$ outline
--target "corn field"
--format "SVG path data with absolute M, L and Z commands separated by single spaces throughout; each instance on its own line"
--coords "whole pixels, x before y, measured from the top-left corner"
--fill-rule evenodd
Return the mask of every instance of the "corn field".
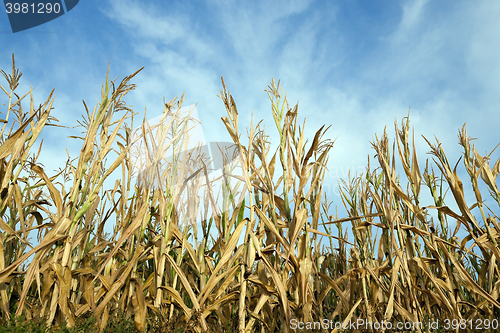
M 117 83 L 106 77 L 99 102 L 92 111 L 87 108 L 79 124 L 84 130 L 83 136 L 72 139 L 81 141 L 80 156 L 69 158 L 57 174 L 49 174 L 37 160 L 43 148 L 40 139 L 41 130 L 50 131 L 57 121 L 50 114 L 54 100 L 53 92 L 37 107 L 31 92 L 16 94 L 21 74 L 13 61 L 12 73 L 1 71 L 8 84 L 1 86 L 6 98 L 2 109 L 0 159 L 0 321 L 23 315 L 28 319 L 43 318 L 49 327 L 74 326 L 77 318 L 94 315 L 102 330 L 119 309 L 132 319 L 138 332 L 146 332 L 150 318 L 162 319 L 164 332 L 297 332 L 291 323 L 333 322 L 346 323 L 362 319 L 371 322 L 424 322 L 447 319 L 461 322 L 492 321 L 500 316 L 499 224 L 492 207 L 487 206 L 479 185 L 486 186 L 495 206 L 500 204 L 500 193 L 496 182 L 500 169 L 500 159 L 490 166 L 489 156 L 480 156 L 463 126 L 458 135 L 463 151 L 462 160 L 450 164 L 441 144 L 428 142 L 431 156 L 424 168 L 419 165 L 408 118 L 395 125 L 396 137 L 392 145 L 386 131 L 371 143 L 376 154 L 377 167 L 368 166 L 364 174 L 342 181 L 343 218 L 331 214 L 331 205 L 323 188 L 329 153 L 335 143 L 325 138 L 328 128 L 321 126 L 310 143 L 304 136 L 305 121 L 299 122 L 298 105 L 291 107 L 279 84 L 273 80 L 267 90 L 279 140 L 277 151 L 271 151 L 271 143 L 260 122 L 242 131 L 235 102 L 223 82 L 220 97 L 229 116 L 221 118 L 238 152 L 243 172 L 238 176 L 225 169 L 225 177 L 237 178 L 238 188 L 221 192 L 225 209 L 219 212 L 214 205 L 217 194 L 206 186 L 202 202 L 183 202 L 201 189 L 191 175 L 206 175 L 207 169 L 182 152 L 182 132 L 186 123 L 173 121 L 165 124 L 162 141 L 149 136 L 158 153 L 145 159 L 150 175 L 134 178 L 131 150 L 132 124 L 137 115 L 123 99 L 136 86 L 130 82 L 140 70 Z M 164 147 L 172 147 L 177 159 L 162 172 L 155 168 Z M 474 202 L 465 202 L 464 185 L 457 172 L 460 162 L 470 176 L 465 183 L 475 194 Z M 176 114 L 182 105 L 183 98 L 165 103 L 165 114 Z M 214 214 L 206 214 L 200 225 L 188 222 L 196 215 L 203 216 L 210 206 Z M 339 332 L 339 327 L 315 328 L 310 331 Z M 405 183 L 396 172 L 396 161 L 404 171 Z M 445 194 L 459 208 L 455 212 L 445 201 Z M 143 119 L 141 130 L 146 139 L 150 130 Z M 423 192 L 430 193 L 433 202 L 422 203 Z M 173 187 L 172 175 L 187 181 Z M 36 231 L 38 245 L 32 245 L 29 234 Z M 114 228 L 111 235 L 104 233 L 104 225 Z M 459 229 L 467 233 L 463 239 L 458 237 Z M 160 179 L 162 186 L 150 186 Z M 108 189 L 109 179 L 117 179 Z M 414 331 L 430 331 L 420 326 Z

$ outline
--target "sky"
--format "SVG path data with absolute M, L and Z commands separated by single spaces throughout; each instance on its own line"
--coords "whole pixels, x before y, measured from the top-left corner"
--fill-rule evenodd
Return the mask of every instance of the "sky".
M 395 137 L 394 121 L 400 122 L 410 111 L 410 124 L 414 130 L 420 164 L 423 170 L 429 149 L 421 134 L 435 144 L 434 135 L 442 144 L 452 166 L 463 155 L 457 140 L 458 131 L 466 122 L 469 135 L 476 138 L 476 149 L 484 156 L 499 143 L 500 67 L 500 1 L 390 1 L 258 1 L 246 2 L 234 1 L 84 0 L 68 13 L 52 21 L 25 31 L 12 34 L 6 14 L 0 14 L 0 68 L 10 72 L 12 52 L 18 67 L 24 73 L 19 91 L 26 91 L 33 86 L 35 102 L 42 103 L 54 87 L 57 93 L 52 114 L 65 126 L 75 126 L 84 112 L 83 99 L 91 109 L 99 100 L 101 88 L 109 64 L 111 77 L 121 79 L 144 66 L 144 70 L 131 81 L 138 87 L 124 100 L 143 116 L 146 109 L 149 120 L 162 114 L 164 96 L 167 101 L 186 92 L 186 104 L 195 104 L 207 141 L 231 141 L 220 118 L 227 115 L 219 95 L 222 76 L 238 107 L 241 128 L 248 127 L 253 113 L 255 123 L 262 119 L 272 142 L 277 142 L 278 136 L 271 113 L 271 105 L 265 90 L 273 78 L 281 82 L 291 104 L 299 103 L 299 122 L 306 118 L 306 136 L 311 140 L 322 125 L 332 125 L 324 138 L 337 139 L 331 152 L 325 181 L 328 198 L 343 211 L 336 184 L 347 175 L 348 170 L 362 171 L 375 154 L 369 143 L 382 134 L 386 125 L 391 144 Z M 81 143 L 66 137 L 79 134 L 82 129 L 50 127 L 44 132 L 44 148 L 40 159 L 49 174 L 65 162 L 67 148 L 72 157 L 78 157 Z M 467 176 L 461 162 L 458 173 L 466 185 L 467 201 L 474 204 L 471 188 L 467 188 Z M 493 163 L 500 156 L 496 152 L 492 155 Z M 492 198 L 485 202 L 494 207 Z M 448 202 L 454 201 L 450 192 Z

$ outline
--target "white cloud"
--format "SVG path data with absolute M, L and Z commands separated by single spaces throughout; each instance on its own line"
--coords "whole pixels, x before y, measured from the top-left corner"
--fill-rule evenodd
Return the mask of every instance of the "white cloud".
M 408 41 L 409 37 L 415 29 L 419 27 L 423 20 L 423 12 L 428 0 L 418 0 L 416 1 L 404 1 L 404 4 L 402 6 L 403 13 L 398 29 L 394 32 L 393 37 L 395 40 L 402 41 Z

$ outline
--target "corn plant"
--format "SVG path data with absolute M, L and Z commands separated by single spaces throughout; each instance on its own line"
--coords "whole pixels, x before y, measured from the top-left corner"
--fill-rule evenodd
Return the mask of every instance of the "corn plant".
M 132 128 L 137 115 L 123 100 L 136 85 L 129 83 L 140 70 L 118 82 L 109 80 L 109 70 L 102 88 L 101 99 L 91 112 L 84 103 L 83 135 L 72 137 L 82 142 L 80 155 L 72 158 L 53 176 L 38 161 L 42 148 L 39 135 L 45 126 L 57 125 L 51 114 L 53 93 L 36 108 L 31 91 L 23 95 L 16 93 L 21 75 L 13 60 L 12 74 L 1 71 L 8 84 L 1 88 L 7 97 L 0 138 L 0 319 L 3 323 L 24 315 L 28 320 L 41 318 L 49 328 L 74 327 L 77 320 L 93 315 L 101 332 L 120 313 L 133 320 L 138 332 L 154 331 L 223 332 L 290 332 L 294 322 L 311 323 L 326 320 L 343 324 L 360 319 L 371 322 L 424 322 L 445 318 L 458 321 L 495 320 L 500 312 L 499 247 L 500 226 L 493 207 L 488 206 L 479 185 L 485 184 L 495 205 L 500 205 L 500 194 L 496 181 L 500 168 L 500 159 L 490 166 L 488 157 L 478 154 L 464 126 L 459 132 L 459 142 L 464 151 L 463 160 L 476 201 L 468 204 L 457 170 L 459 163 L 450 165 L 442 145 L 425 139 L 431 151 L 424 170 L 419 166 L 414 137 L 410 139 L 409 116 L 395 126 L 396 138 L 392 145 L 386 131 L 372 142 L 377 168 L 369 162 L 365 172 L 340 182 L 344 217 L 334 214 L 324 189 L 329 153 L 335 143 L 326 137 L 328 126 L 319 128 L 310 142 L 305 136 L 305 120 L 300 123 L 298 105 L 290 106 L 280 84 L 272 80 L 267 90 L 279 143 L 274 152 L 264 126 L 252 120 L 244 138 L 238 119 L 238 108 L 223 79 L 220 97 L 228 116 L 221 118 L 236 149 L 242 173 L 224 167 L 222 193 L 214 193 L 208 181 L 208 161 L 187 146 L 193 123 L 191 115 L 181 113 L 184 97 L 165 102 L 162 122 L 152 127 L 144 119 L 136 131 Z M 445 194 L 450 193 L 458 211 L 451 209 Z M 30 231 L 36 231 L 38 245 L 30 244 Z M 135 149 L 141 139 L 143 155 L 138 159 Z M 429 190 L 431 202 L 425 204 L 422 193 Z M 397 162 L 402 167 L 404 179 L 396 171 Z M 238 180 L 238 187 L 231 188 L 229 179 Z M 112 234 L 105 234 L 105 225 L 112 225 Z M 463 239 L 458 237 L 460 228 L 467 233 Z M 417 327 L 416 331 L 430 331 L 430 327 Z M 430 215 L 431 210 L 437 211 L 437 221 Z M 215 203 L 220 196 L 222 209 Z M 200 225 L 193 222 L 201 216 Z

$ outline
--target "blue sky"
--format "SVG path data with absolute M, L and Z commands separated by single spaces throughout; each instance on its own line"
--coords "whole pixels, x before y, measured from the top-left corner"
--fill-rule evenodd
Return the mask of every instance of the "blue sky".
M 6 13 L 0 19 L 0 68 L 10 72 L 12 52 L 18 66 L 24 74 L 20 91 L 25 92 L 32 84 L 36 103 L 42 103 L 54 87 L 57 94 L 53 114 L 64 125 L 73 127 L 84 112 L 83 99 L 90 108 L 97 103 L 107 67 L 110 62 L 110 76 L 122 78 L 144 66 L 144 70 L 132 81 L 139 86 L 125 101 L 142 115 L 146 106 L 149 119 L 163 112 L 163 97 L 169 100 L 186 92 L 186 105 L 198 103 L 197 109 L 207 141 L 230 141 L 220 117 L 227 116 L 222 103 L 218 97 L 222 75 L 237 104 L 242 128 L 249 126 L 252 112 L 256 120 L 263 119 L 272 141 L 277 142 L 268 98 L 264 90 L 273 78 L 280 79 L 291 103 L 299 102 L 299 119 L 306 118 L 306 136 L 311 139 L 323 124 L 331 125 L 329 137 L 337 140 L 331 153 L 326 181 L 330 188 L 328 196 L 340 209 L 341 201 L 334 188 L 340 177 L 347 177 L 347 169 L 361 170 L 366 166 L 367 154 L 374 155 L 370 142 L 387 127 L 390 139 L 394 138 L 394 120 L 401 121 L 411 107 L 411 124 L 414 128 L 421 168 L 429 150 L 421 134 L 433 141 L 434 134 L 442 143 L 452 165 L 462 156 L 457 137 L 458 130 L 466 121 L 469 135 L 477 138 L 476 147 L 481 154 L 489 153 L 499 142 L 500 68 L 500 2 L 496 1 L 320 1 L 255 1 L 247 3 L 232 1 L 189 1 L 86 0 L 60 18 L 26 31 L 12 34 Z M 41 159 L 50 172 L 64 163 L 66 146 L 73 157 L 78 156 L 81 142 L 65 138 L 79 133 L 80 129 L 47 128 Z M 462 181 L 467 182 L 466 174 L 461 172 Z M 494 161 L 500 156 L 494 152 Z

